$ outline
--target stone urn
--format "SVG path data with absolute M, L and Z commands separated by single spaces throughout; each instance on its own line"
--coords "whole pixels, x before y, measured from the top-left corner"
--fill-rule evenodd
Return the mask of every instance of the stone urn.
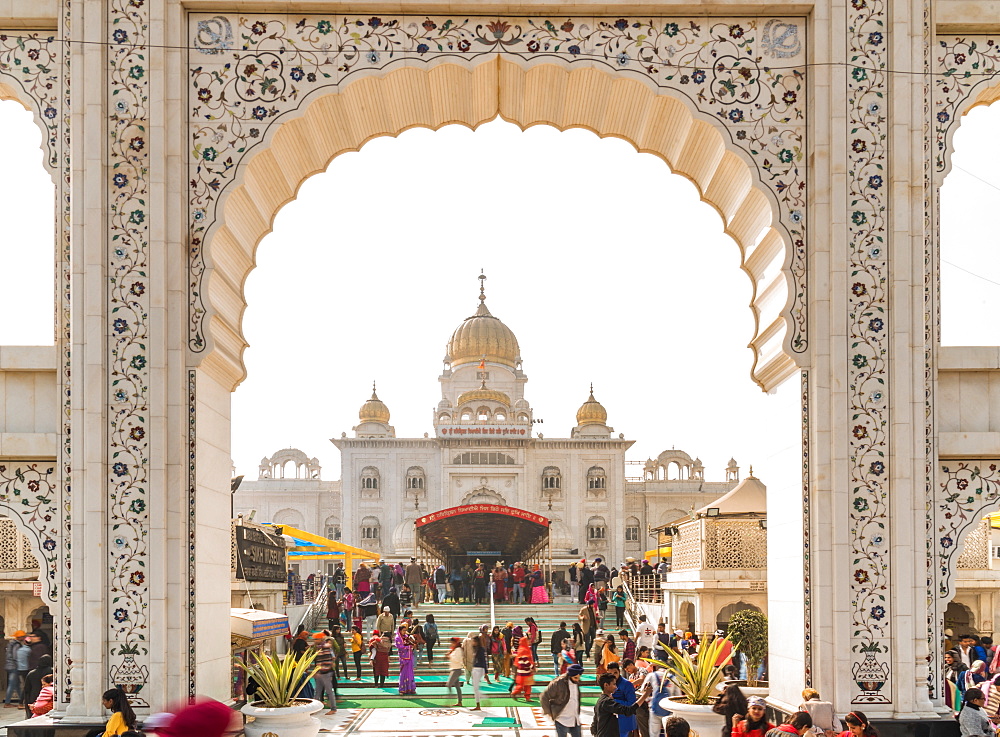
M 705 737 L 715 737 L 720 734 L 725 721 L 723 716 L 712 711 L 713 704 L 700 705 L 687 703 L 684 697 L 672 697 L 666 700 L 670 703 L 669 708 L 674 715 L 684 718 L 690 725 L 692 732 L 692 736 Z
M 244 730 L 244 737 L 317 737 L 321 726 L 319 720 L 312 715 L 324 708 L 321 702 L 314 700 L 298 699 L 292 706 L 272 708 L 248 704 L 242 707 L 241 711 L 248 717 L 253 717 L 253 721 L 246 724 Z

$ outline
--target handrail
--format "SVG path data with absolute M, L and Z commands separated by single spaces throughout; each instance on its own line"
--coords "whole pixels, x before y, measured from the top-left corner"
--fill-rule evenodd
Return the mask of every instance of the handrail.
M 620 579 L 623 590 L 626 595 L 625 617 L 627 622 L 633 633 L 638 631 L 638 615 L 636 611 L 638 608 L 637 603 L 632 593 L 631 588 L 628 583 L 628 577 L 622 576 Z
M 328 576 L 324 574 L 319 578 L 318 583 L 314 583 L 314 593 L 313 600 L 303 613 L 299 621 L 293 631 L 297 631 L 298 627 L 302 625 L 306 625 L 306 629 L 311 630 L 315 628 L 318 617 L 317 614 L 321 611 L 325 613 L 327 610 L 328 599 L 329 595 Z M 318 594 L 315 588 L 319 587 Z

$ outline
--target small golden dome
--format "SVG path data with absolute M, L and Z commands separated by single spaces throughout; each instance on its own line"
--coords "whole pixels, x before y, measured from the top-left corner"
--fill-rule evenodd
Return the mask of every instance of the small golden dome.
M 602 425 L 606 425 L 607 421 L 607 412 L 603 406 L 595 399 L 593 392 L 593 387 L 591 384 L 589 398 L 579 409 L 576 416 L 578 426 L 590 425 L 595 424 Z
M 453 367 L 485 360 L 514 368 L 520 359 L 519 346 L 516 338 L 511 330 L 501 321 L 490 313 L 485 303 L 485 296 L 483 284 L 484 275 L 480 275 L 481 285 L 480 304 L 475 314 L 467 318 L 454 331 L 447 345 L 447 359 Z
M 363 404 L 359 412 L 359 418 L 361 422 L 375 422 L 387 424 L 390 418 L 390 413 L 388 408 L 377 396 L 373 382 L 373 392 L 371 398 Z
M 500 391 L 486 388 L 485 379 L 480 388 L 462 393 L 458 399 L 458 405 L 461 406 L 467 403 L 481 401 L 495 402 L 500 403 L 507 407 L 510 407 L 511 401 L 508 395 Z

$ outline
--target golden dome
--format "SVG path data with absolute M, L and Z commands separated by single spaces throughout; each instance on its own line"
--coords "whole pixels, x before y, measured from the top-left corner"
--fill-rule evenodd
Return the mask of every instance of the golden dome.
M 591 385 L 589 398 L 579 409 L 576 416 L 578 426 L 591 425 L 591 424 L 606 425 L 607 421 L 607 412 L 603 406 L 595 399 L 593 392 L 593 386 Z
M 470 402 L 484 401 L 501 403 L 507 407 L 512 403 L 508 395 L 500 391 L 487 388 L 484 380 L 481 387 L 477 389 L 464 392 L 458 397 L 458 405 L 460 406 Z
M 388 424 L 390 417 L 390 413 L 388 407 L 378 398 L 373 383 L 373 392 L 371 398 L 363 404 L 359 412 L 359 418 L 361 422 L 375 422 Z
M 483 284 L 484 275 L 480 275 L 481 285 L 480 304 L 475 314 L 467 318 L 454 331 L 447 345 L 447 359 L 453 367 L 483 360 L 515 368 L 520 358 L 518 342 L 512 331 L 501 321 L 490 313 L 485 303 L 485 296 Z

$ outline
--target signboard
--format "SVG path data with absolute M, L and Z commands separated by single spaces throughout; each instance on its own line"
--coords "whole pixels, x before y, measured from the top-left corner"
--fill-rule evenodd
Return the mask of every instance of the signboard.
M 32 596 L 41 598 L 42 593 L 42 584 L 39 580 L 32 583 Z
M 450 508 L 422 516 L 416 520 L 416 526 L 421 527 L 432 522 L 455 516 L 467 514 L 496 514 L 514 517 L 527 520 L 548 528 L 550 523 L 548 519 L 539 515 L 527 511 L 501 505 L 487 504 L 471 504 Z
M 286 583 L 286 549 L 282 540 L 255 528 L 236 525 L 236 545 L 237 579 L 248 581 Z
M 522 438 L 530 436 L 530 429 L 523 427 L 500 425 L 486 425 L 464 426 L 445 425 L 436 427 L 439 436 L 446 437 L 491 436 L 495 437 Z

